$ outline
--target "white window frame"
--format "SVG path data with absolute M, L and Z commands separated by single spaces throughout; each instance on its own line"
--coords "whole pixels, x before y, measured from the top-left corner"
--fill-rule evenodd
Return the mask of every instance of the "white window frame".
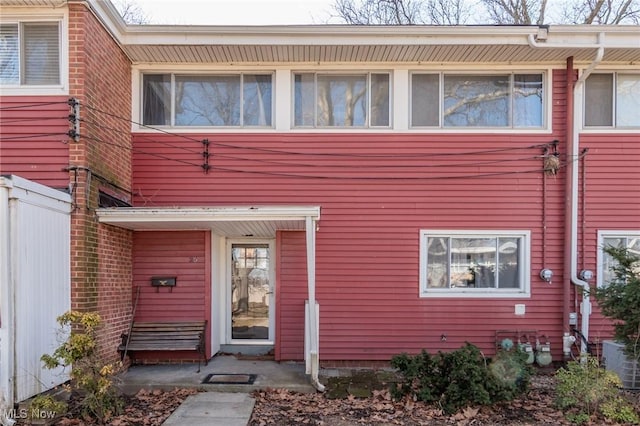
M 409 129 L 421 131 L 444 131 L 452 133 L 459 133 L 470 132 L 479 133 L 488 131 L 497 132 L 505 132 L 532 133 L 549 131 L 552 119 L 551 114 L 552 85 L 551 70 L 547 69 L 531 69 L 525 68 L 508 70 L 498 68 L 490 71 L 469 69 L 443 70 L 410 70 L 408 80 L 408 99 L 409 109 L 407 117 Z M 535 127 L 513 127 L 513 105 L 510 106 L 510 115 L 509 120 L 512 124 L 508 126 L 444 126 L 443 122 L 444 90 L 444 82 L 445 76 L 467 75 L 488 76 L 506 75 L 512 80 L 514 75 L 539 73 L 542 77 L 542 90 L 543 98 L 541 115 L 542 121 L 541 126 Z M 434 126 L 419 126 L 411 124 L 413 109 L 413 74 L 419 75 L 425 74 L 438 76 L 438 103 L 439 107 L 438 116 L 438 124 Z
M 419 265 L 419 297 L 424 298 L 530 298 L 531 294 L 531 231 L 527 230 L 427 230 L 420 230 L 419 242 L 420 246 L 419 253 L 420 258 Z M 466 237 L 470 238 L 505 237 L 512 238 L 516 237 L 521 239 L 521 252 L 519 261 L 521 265 L 520 272 L 521 287 L 517 289 L 473 288 L 427 288 L 427 241 L 428 237 Z
M 640 75 L 640 71 L 637 69 L 607 70 L 600 70 L 591 74 L 600 74 L 611 75 L 613 76 L 612 99 L 611 112 L 612 110 L 612 125 L 606 126 L 587 125 L 586 120 L 586 80 L 582 89 L 582 130 L 590 132 L 606 132 L 615 131 L 616 133 L 623 132 L 627 132 L 636 133 L 640 130 L 640 126 L 617 126 L 617 89 L 618 75 L 623 74 Z
M 388 130 L 393 129 L 393 109 L 394 99 L 393 86 L 394 80 L 392 71 L 385 69 L 369 69 L 360 71 L 356 71 L 351 69 L 343 70 L 291 70 L 291 105 L 290 128 L 293 130 L 315 130 L 317 129 L 324 130 L 357 131 L 370 130 Z M 317 124 L 317 82 L 318 76 L 328 76 L 326 75 L 347 76 L 365 76 L 367 93 L 366 95 L 367 109 L 366 123 L 361 126 L 321 126 Z M 296 104 L 295 91 L 295 76 L 298 74 L 313 74 L 314 78 L 314 125 L 296 125 L 295 120 L 295 108 Z M 371 125 L 371 86 L 372 82 L 371 77 L 372 74 L 384 74 L 388 75 L 389 81 L 389 117 L 388 115 L 389 124 L 385 126 Z
M 597 287 L 602 287 L 606 285 L 603 281 L 604 275 L 604 238 L 640 238 L 640 230 L 599 230 L 597 238 L 597 281 L 596 283 Z
M 137 107 L 139 111 L 139 121 L 138 130 L 149 131 L 149 127 L 163 129 L 178 129 L 182 130 L 203 129 L 222 129 L 235 130 L 239 129 L 248 130 L 266 131 L 274 129 L 277 120 L 276 113 L 276 75 L 273 70 L 257 71 L 259 70 L 237 71 L 230 71 L 214 70 L 198 72 L 175 70 L 157 70 L 140 70 L 138 74 L 139 100 Z M 242 83 L 244 81 L 243 75 L 271 75 L 271 124 L 264 126 L 253 125 L 221 126 L 206 126 L 202 125 L 196 126 L 175 125 L 176 97 L 175 99 L 176 77 L 191 76 L 203 77 L 210 76 L 239 76 Z M 156 124 L 144 124 L 144 79 L 145 75 L 169 75 L 171 83 L 170 94 L 170 125 Z M 241 83 L 240 90 L 240 104 L 241 108 L 240 115 L 241 123 L 243 118 L 243 87 Z
M 69 72 L 68 65 L 69 61 L 68 44 L 68 12 L 65 10 L 57 14 L 49 9 L 45 11 L 41 10 L 37 10 L 27 15 L 18 13 L 14 14 L 10 10 L 0 16 L 0 23 L 4 25 L 17 25 L 20 27 L 26 23 L 58 23 L 59 61 L 59 84 L 51 85 L 26 85 L 21 83 L 9 85 L 0 85 L 3 95 L 16 95 L 20 96 L 35 95 L 68 95 L 69 91 Z M 23 54 L 21 45 L 19 48 L 19 60 L 22 61 Z

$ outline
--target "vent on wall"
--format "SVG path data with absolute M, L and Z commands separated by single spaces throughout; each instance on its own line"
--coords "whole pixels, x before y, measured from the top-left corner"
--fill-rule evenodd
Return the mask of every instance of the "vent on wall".
M 624 345 L 613 341 L 603 341 L 603 358 L 606 369 L 617 373 L 623 383 L 624 388 L 629 389 L 640 389 L 640 364 L 636 361 L 632 361 L 624 352 Z

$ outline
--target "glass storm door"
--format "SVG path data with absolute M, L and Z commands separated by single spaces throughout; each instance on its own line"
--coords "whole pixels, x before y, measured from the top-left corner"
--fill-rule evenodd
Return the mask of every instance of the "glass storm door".
M 258 340 L 263 341 L 273 341 L 273 336 L 272 330 L 273 292 L 271 257 L 271 251 L 269 243 L 231 243 L 231 340 L 238 341 Z

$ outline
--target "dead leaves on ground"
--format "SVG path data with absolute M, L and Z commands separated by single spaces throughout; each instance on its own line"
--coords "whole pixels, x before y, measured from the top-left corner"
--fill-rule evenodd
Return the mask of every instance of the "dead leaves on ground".
M 534 379 L 529 392 L 516 400 L 491 406 L 475 407 L 468 407 L 453 415 L 446 415 L 437 406 L 429 405 L 407 398 L 395 402 L 387 390 L 375 390 L 370 398 L 356 398 L 352 396 L 345 399 L 328 399 L 322 394 L 300 394 L 281 389 L 271 389 L 253 392 L 256 402 L 249 426 L 290 425 L 337 426 L 358 425 L 386 426 L 397 425 L 417 426 L 438 425 L 480 426 L 485 425 L 569 425 L 562 412 L 554 408 L 552 378 L 542 376 Z
M 108 425 L 113 426 L 130 426 L 134 425 L 147 426 L 160 426 L 178 406 L 190 395 L 197 393 L 196 389 L 175 389 L 171 391 L 157 390 L 148 390 L 142 389 L 135 395 L 127 398 L 124 413 L 108 420 Z M 63 418 L 56 424 L 59 426 L 87 426 L 95 424 L 91 421 L 87 421 L 77 418 Z

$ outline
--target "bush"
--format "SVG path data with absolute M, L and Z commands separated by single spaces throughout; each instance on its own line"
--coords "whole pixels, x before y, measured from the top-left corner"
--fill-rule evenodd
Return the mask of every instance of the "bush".
M 512 399 L 521 392 L 527 389 L 530 375 L 530 367 L 525 364 L 526 355 L 517 350 L 499 352 L 491 364 L 487 365 L 487 360 L 476 346 L 467 343 L 460 349 L 447 353 L 439 352 L 433 357 L 424 350 L 416 356 L 401 354 L 392 358 L 391 365 L 399 370 L 402 380 L 391 391 L 395 399 L 410 395 L 421 401 L 439 404 L 445 412 L 450 414 L 466 406 L 476 404 L 486 405 L 499 401 Z
M 41 358 L 46 368 L 51 369 L 61 366 L 66 367 L 72 366 L 70 375 L 71 379 L 71 387 L 80 399 L 80 408 L 83 416 L 93 418 L 102 422 L 121 412 L 124 404 L 114 383 L 117 374 L 121 368 L 121 365 L 105 364 L 99 359 L 95 351 L 97 345 L 96 340 L 96 330 L 101 321 L 100 316 L 95 313 L 82 313 L 74 311 L 70 311 L 56 318 L 64 335 L 68 336 L 64 342 L 56 349 L 52 355 L 45 354 Z
M 566 368 L 560 368 L 556 374 L 557 381 L 556 388 L 556 403 L 559 408 L 565 411 L 567 419 L 575 423 L 587 423 L 595 413 L 600 412 L 605 418 L 615 421 L 624 421 L 628 423 L 637 423 L 638 419 L 631 405 L 619 396 L 620 379 L 616 374 L 600 368 L 596 357 L 586 357 L 583 363 L 572 361 L 568 363 Z
M 604 315 L 614 320 L 615 339 L 624 344 L 626 354 L 633 360 L 640 362 L 640 258 L 631 254 L 626 248 L 618 248 L 607 245 L 603 250 L 615 259 L 617 265 L 613 267 L 614 279 L 606 285 L 595 290 L 595 297 Z
M 29 404 L 28 417 L 30 419 L 52 419 L 65 414 L 69 406 L 63 401 L 59 401 L 50 395 L 41 394 L 33 398 Z

